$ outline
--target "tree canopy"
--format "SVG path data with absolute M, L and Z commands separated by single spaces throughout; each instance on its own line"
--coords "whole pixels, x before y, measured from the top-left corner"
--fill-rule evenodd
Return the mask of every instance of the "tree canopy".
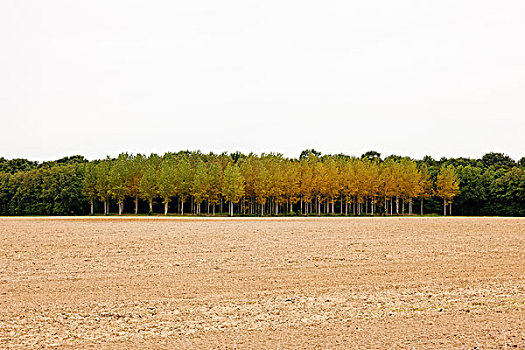
M 280 154 L 244 154 L 240 152 L 217 154 L 186 151 L 161 155 L 135 155 L 124 153 L 115 158 L 90 161 L 81 156 L 66 157 L 56 161 L 40 163 L 22 159 L 0 159 L 0 215 L 77 215 L 119 213 L 150 213 L 208 215 L 222 214 L 235 215 L 409 215 L 416 214 L 495 215 L 525 215 L 525 168 L 523 158 L 516 162 L 502 153 L 488 153 L 479 159 L 461 158 L 436 160 L 428 155 L 419 160 L 393 155 L 382 158 L 378 152 L 370 151 L 357 158 L 343 154 L 324 155 L 313 149 L 302 151 L 298 158 L 287 158 Z M 412 209 L 415 203 L 420 207 L 416 210 Z

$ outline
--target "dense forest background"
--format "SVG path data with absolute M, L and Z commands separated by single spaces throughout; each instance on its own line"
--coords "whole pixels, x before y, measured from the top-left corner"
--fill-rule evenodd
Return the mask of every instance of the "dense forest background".
M 393 215 L 434 214 L 525 216 L 525 157 L 516 162 L 506 155 L 499 153 L 487 153 L 481 159 L 455 158 L 435 160 L 430 155 L 418 160 L 397 156 L 382 157 L 379 153 L 371 151 L 357 157 L 342 155 L 322 155 L 314 150 L 306 150 L 296 159 L 286 158 L 279 154 L 246 155 L 238 152 L 218 155 L 186 151 L 149 156 L 121 154 L 118 158 L 89 161 L 82 156 L 72 156 L 53 161 L 40 163 L 24 159 L 0 159 L 0 215 L 68 215 L 154 213 L 205 215 Z

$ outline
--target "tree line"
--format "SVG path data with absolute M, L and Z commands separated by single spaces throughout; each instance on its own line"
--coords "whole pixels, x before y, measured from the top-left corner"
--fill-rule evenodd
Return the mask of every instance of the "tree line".
M 322 155 L 314 150 L 304 150 L 298 158 L 290 159 L 274 153 L 260 155 L 239 153 L 207 154 L 186 151 L 161 155 L 121 154 L 116 158 L 88 161 L 82 156 L 67 157 L 51 162 L 38 163 L 22 159 L 0 159 L 0 215 L 69 215 L 143 213 L 210 215 L 390 215 L 436 214 L 451 215 L 525 215 L 525 159 L 516 162 L 504 154 L 490 153 L 479 159 L 460 158 L 435 160 L 427 156 L 420 160 L 397 156 L 382 158 L 380 154 L 372 151 L 357 157 L 342 155 Z

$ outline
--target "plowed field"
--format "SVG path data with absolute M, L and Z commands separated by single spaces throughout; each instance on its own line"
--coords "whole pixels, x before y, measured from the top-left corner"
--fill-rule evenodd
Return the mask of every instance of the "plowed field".
M 525 348 L 525 219 L 467 218 L 231 219 L 214 220 L 170 218 L 2 218 L 0 222 L 0 348 L 108 349 L 113 348 L 146 349 L 460 349 Z

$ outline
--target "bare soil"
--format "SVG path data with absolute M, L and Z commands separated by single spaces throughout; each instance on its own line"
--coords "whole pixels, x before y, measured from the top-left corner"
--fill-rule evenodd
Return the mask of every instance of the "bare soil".
M 381 218 L 188 220 L 177 218 L 1 218 L 0 226 L 0 348 L 107 349 L 111 348 L 238 349 L 525 349 L 525 218 Z

